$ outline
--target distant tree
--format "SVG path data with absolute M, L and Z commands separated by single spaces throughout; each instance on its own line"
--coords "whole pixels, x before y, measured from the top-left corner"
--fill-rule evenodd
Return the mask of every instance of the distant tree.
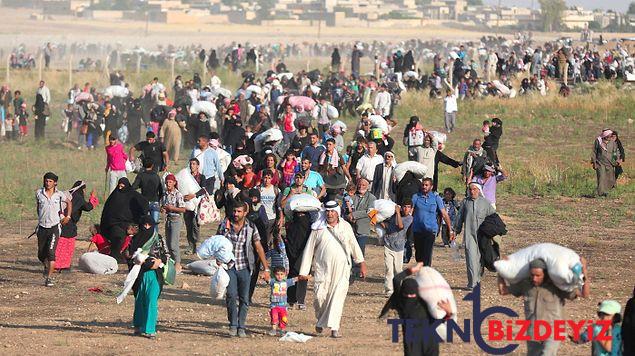
M 483 5 L 483 1 L 481 0 L 468 0 L 467 3 L 470 6 L 481 6 Z
M 432 0 L 415 0 L 415 4 L 419 6 L 425 5 L 429 5 L 430 4 Z
M 628 9 L 628 14 L 635 14 L 635 2 L 631 2 Z
M 559 29 L 561 25 L 563 12 L 566 8 L 565 0 L 539 0 L 541 8 L 541 12 L 543 25 L 543 31 L 551 31 Z

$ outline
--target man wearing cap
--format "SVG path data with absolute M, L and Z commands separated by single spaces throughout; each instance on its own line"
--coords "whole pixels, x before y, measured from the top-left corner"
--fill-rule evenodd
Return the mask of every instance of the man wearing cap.
M 497 184 L 501 182 L 507 178 L 506 172 L 499 165 L 500 171 L 497 172 L 496 168 L 491 165 L 485 165 L 482 175 L 475 175 L 471 181 L 477 183 L 482 186 L 482 194 L 492 205 L 496 210 L 496 196 Z
M 633 355 L 633 350 L 629 349 L 627 345 L 630 340 L 629 336 L 635 335 L 624 329 L 624 323 L 619 323 L 622 319 L 621 314 L 621 307 L 620 303 L 614 300 L 605 300 L 598 304 L 597 316 L 600 322 L 594 324 L 592 330 L 588 329 L 584 332 L 582 332 L 578 340 L 576 340 L 576 335 L 570 331 L 569 336 L 575 343 L 584 343 L 592 341 L 592 356 L 608 356 Z M 607 331 L 604 323 L 611 325 Z M 605 335 L 609 338 L 603 338 L 599 335 Z M 624 320 L 626 320 L 626 309 L 625 311 Z
M 345 300 L 349 286 L 350 271 L 353 263 L 358 263 L 360 267 L 360 274 L 363 279 L 368 273 L 362 252 L 356 240 L 350 224 L 340 218 L 340 209 L 336 201 L 325 202 L 325 217 L 312 225 L 312 231 L 305 247 L 299 272 L 300 276 L 308 276 L 310 271 L 314 270 L 314 306 L 317 319 L 316 332 L 320 333 L 326 328 L 330 328 L 332 337 L 337 338 L 341 337 L 339 330 Z
M 573 300 L 579 297 L 587 298 L 589 295 L 589 284 L 587 270 L 587 260 L 581 257 L 582 267 L 582 272 L 585 277 L 585 281 L 581 290 L 575 290 L 570 292 L 562 291 L 555 286 L 549 277 L 546 262 L 540 258 L 529 263 L 530 277 L 518 283 L 507 286 L 506 282 L 499 276 L 498 281 L 498 290 L 501 295 L 506 295 L 510 294 L 516 297 L 524 296 L 524 304 L 525 316 L 532 324 L 528 331 L 529 336 L 533 339 L 533 323 L 537 320 L 544 321 L 554 326 L 554 320 L 563 320 L 563 315 L 562 311 L 566 300 Z M 561 341 L 554 340 L 552 336 L 549 340 L 539 341 L 532 340 L 527 343 L 527 355 L 532 356 L 545 355 L 543 356 L 556 355 Z
M 58 241 L 61 231 L 61 225 L 65 225 L 69 222 L 72 209 L 72 200 L 65 194 L 57 189 L 58 176 L 51 172 L 47 172 L 43 178 L 43 187 L 37 190 L 35 197 L 38 217 L 38 226 L 36 230 L 36 234 L 38 239 L 38 258 L 44 266 L 45 286 L 50 287 L 54 285 L 52 278 L 52 274 L 55 268 L 55 262 L 56 258 L 55 253 Z M 62 203 L 66 203 L 66 209 L 62 212 Z

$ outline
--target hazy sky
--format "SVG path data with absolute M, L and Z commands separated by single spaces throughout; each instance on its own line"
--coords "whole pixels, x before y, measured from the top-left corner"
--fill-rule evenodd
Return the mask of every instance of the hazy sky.
M 604 1 L 596 0 L 565 0 L 568 6 L 572 6 L 579 5 L 590 10 L 598 8 L 607 9 L 614 9 L 625 13 L 631 1 L 635 1 L 635 0 L 602 0 Z M 501 5 L 506 6 L 524 6 L 526 7 L 531 6 L 532 0 L 501 0 Z M 498 5 L 498 0 L 484 0 L 484 3 Z M 539 0 L 533 0 L 534 6 L 535 8 L 539 8 Z

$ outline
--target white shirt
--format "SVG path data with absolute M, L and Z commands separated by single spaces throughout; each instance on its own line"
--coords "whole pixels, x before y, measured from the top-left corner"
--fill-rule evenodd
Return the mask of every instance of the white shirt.
M 457 97 L 456 93 L 451 95 L 447 96 L 444 98 L 445 104 L 445 112 L 450 113 L 457 112 L 458 110 Z
M 386 91 L 381 91 L 377 93 L 375 97 L 374 104 L 375 109 L 381 110 L 383 115 L 388 115 L 390 110 L 391 100 L 391 94 Z
M 44 228 L 50 228 L 59 224 L 60 224 L 61 220 L 62 207 L 62 203 L 68 201 L 68 199 L 63 192 L 56 188 L 50 198 L 46 195 L 44 187 L 37 190 L 35 197 L 37 203 L 38 225 Z
M 371 182 L 373 181 L 375 169 L 378 164 L 383 164 L 384 160 L 382 156 L 376 154 L 372 157 L 369 156 L 369 154 L 366 154 L 359 159 L 355 168 L 359 171 L 360 177 L 364 178 Z
M 36 94 L 40 94 L 42 97 L 44 102 L 48 104 L 50 103 L 51 99 L 50 91 L 47 86 L 43 86 L 43 87 L 37 89 Z

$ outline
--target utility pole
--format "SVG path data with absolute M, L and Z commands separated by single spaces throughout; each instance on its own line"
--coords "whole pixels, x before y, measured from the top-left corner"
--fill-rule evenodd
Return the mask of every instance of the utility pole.
M 497 16 L 496 31 L 496 37 L 498 37 L 500 28 L 500 19 L 502 14 L 501 9 L 501 0 L 498 0 L 497 12 L 498 12 Z

